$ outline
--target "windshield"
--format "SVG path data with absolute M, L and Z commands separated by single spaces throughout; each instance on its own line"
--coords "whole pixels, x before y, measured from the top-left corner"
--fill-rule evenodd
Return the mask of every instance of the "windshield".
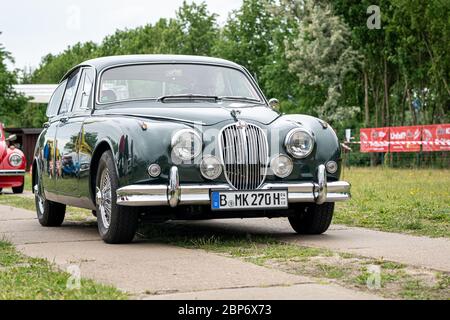
M 249 80 L 243 72 L 231 68 L 216 66 L 193 64 L 151 64 L 147 65 L 132 65 L 113 68 L 108 70 L 103 73 L 100 84 L 99 99 L 99 103 L 108 103 L 129 100 L 156 99 L 169 96 L 186 95 L 248 98 L 246 99 L 261 100 L 257 92 Z

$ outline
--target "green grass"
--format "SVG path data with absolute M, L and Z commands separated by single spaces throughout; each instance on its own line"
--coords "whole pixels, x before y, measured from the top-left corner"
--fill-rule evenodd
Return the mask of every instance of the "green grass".
M 343 179 L 352 183 L 352 201 L 338 204 L 335 216 L 334 222 L 347 225 L 369 228 L 393 232 L 397 232 L 434 237 L 450 237 L 450 170 L 442 170 L 422 169 L 418 170 L 404 169 L 372 168 L 353 168 L 345 170 Z
M 28 172 L 25 176 L 25 183 L 24 190 L 28 191 L 32 191 L 32 179 L 30 174 Z
M 70 275 L 67 273 L 59 271 L 51 264 L 47 260 L 26 257 L 16 251 L 12 245 L 4 241 L 0 241 L 0 300 L 108 300 L 119 300 L 128 299 L 127 295 L 110 286 L 99 284 L 91 280 L 81 279 L 81 285 L 79 289 L 67 289 L 66 285 L 69 279 Z

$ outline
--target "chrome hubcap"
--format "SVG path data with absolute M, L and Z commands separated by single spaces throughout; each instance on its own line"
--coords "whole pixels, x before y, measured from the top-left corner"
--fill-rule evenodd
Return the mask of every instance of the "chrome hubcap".
M 39 215 L 40 213 L 42 215 L 44 212 L 44 202 L 45 200 L 42 194 L 42 191 L 38 184 L 34 186 L 35 197 L 37 198 L 37 202 L 39 211 Z
M 108 169 L 106 169 L 101 173 L 100 184 L 97 188 L 96 193 L 97 204 L 99 208 L 100 214 L 104 227 L 107 229 L 109 228 L 111 221 L 111 207 L 112 203 L 111 198 L 112 198 L 111 194 L 111 181 Z

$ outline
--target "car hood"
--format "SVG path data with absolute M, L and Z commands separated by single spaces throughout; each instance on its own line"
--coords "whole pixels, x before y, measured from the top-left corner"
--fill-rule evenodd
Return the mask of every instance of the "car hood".
M 126 115 L 147 118 L 172 120 L 193 123 L 200 123 L 204 125 L 213 125 L 224 121 L 235 120 L 232 113 L 235 109 L 235 115 L 237 119 L 242 120 L 255 121 L 267 125 L 277 119 L 281 114 L 264 105 L 260 104 L 259 105 L 238 103 L 165 103 L 149 104 L 137 103 L 132 106 L 123 104 L 119 104 L 106 108 L 98 109 L 97 114 L 118 115 Z

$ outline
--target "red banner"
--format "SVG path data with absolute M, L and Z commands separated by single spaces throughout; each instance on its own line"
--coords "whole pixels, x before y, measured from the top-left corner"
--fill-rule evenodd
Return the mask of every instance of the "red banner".
M 425 152 L 442 151 L 450 151 L 450 124 L 440 124 L 436 125 L 418 126 L 361 129 L 360 134 L 360 138 L 361 152 L 366 153 L 373 152 L 390 153 L 405 152 L 420 152 L 421 150 Z
M 421 152 L 422 136 L 422 126 L 410 126 L 408 127 L 394 127 L 390 128 L 390 149 L 389 149 L 391 153 L 402 152 Z
M 364 153 L 375 152 L 388 152 L 389 148 L 389 128 L 373 128 L 369 129 L 361 129 L 360 134 L 361 147 L 360 151 Z
M 450 124 L 442 124 L 438 125 L 431 125 L 423 127 L 423 138 L 422 136 L 423 149 L 421 149 L 425 152 L 438 151 L 450 151 Z

